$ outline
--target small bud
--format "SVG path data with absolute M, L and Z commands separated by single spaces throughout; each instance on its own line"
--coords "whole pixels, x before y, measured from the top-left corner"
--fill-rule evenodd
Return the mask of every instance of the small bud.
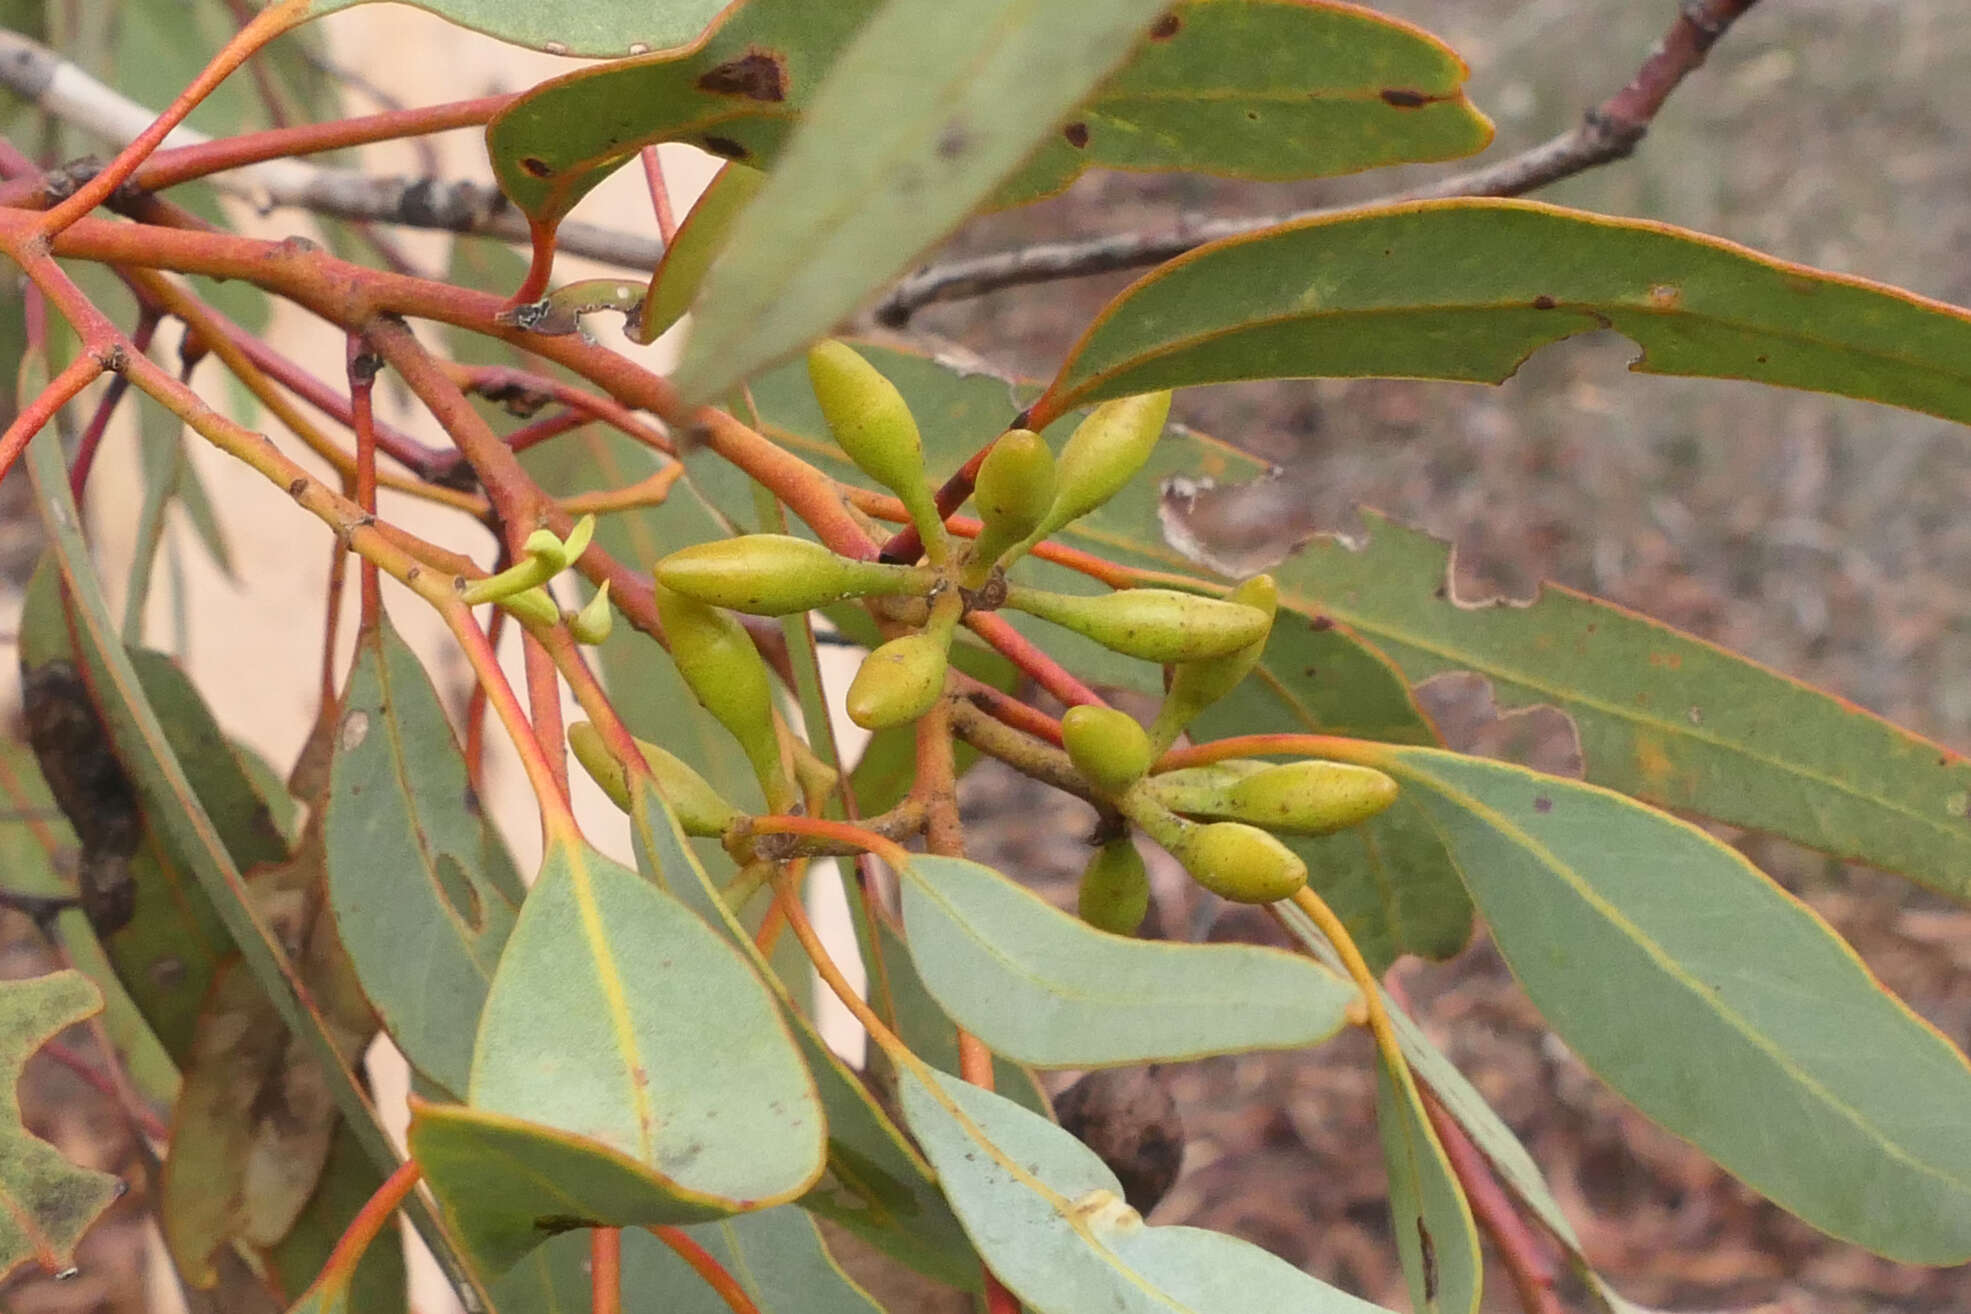
M 1242 760 L 1164 773 L 1150 784 L 1157 800 L 1174 812 L 1199 817 L 1245 821 L 1282 834 L 1325 835 L 1360 824 L 1387 809 L 1399 794 L 1396 782 L 1378 769 L 1317 759 L 1276 765 Z
M 1100 790 L 1111 796 L 1125 791 L 1146 775 L 1155 755 L 1144 729 L 1130 716 L 1114 709 L 1085 705 L 1069 709 L 1062 719 L 1062 742 L 1075 767 Z
M 1133 842 L 1124 837 L 1098 848 L 1081 875 L 1078 897 L 1078 911 L 1081 918 L 1090 925 L 1112 934 L 1130 936 L 1139 929 L 1149 909 L 1151 892 L 1144 863 Z
M 926 479 L 920 432 L 908 405 L 893 383 L 851 347 L 838 341 L 824 340 L 809 350 L 807 365 L 812 388 L 829 428 L 844 453 L 866 474 L 899 495 L 929 549 L 934 539 L 942 548 L 944 528 Z
M 1167 748 L 1201 712 L 1231 692 L 1262 659 L 1268 638 L 1264 636 L 1253 643 L 1219 657 L 1177 664 L 1170 685 L 1152 728 L 1152 739 L 1160 749 Z M 1260 574 L 1243 581 L 1228 596 L 1226 600 L 1260 610 L 1271 620 L 1277 612 L 1277 588 L 1272 575 Z
M 552 626 L 561 620 L 561 610 L 544 588 L 536 586 L 498 598 L 498 604 L 524 623 L 533 625 Z
M 1190 662 L 1221 656 L 1262 640 L 1270 626 L 1270 617 L 1257 608 L 1183 592 L 1152 588 L 1130 589 L 1094 596 L 1057 594 L 1023 587 L 1010 588 L 1003 607 L 1026 612 L 1079 633 L 1119 653 L 1159 663 Z
M 1164 427 L 1170 407 L 1171 393 L 1166 391 L 1112 400 L 1095 408 L 1073 432 L 1062 449 L 1056 469 L 1057 493 L 1038 537 L 1055 530 L 1105 503 L 1124 487 L 1144 465 Z
M 974 501 L 984 528 L 973 546 L 974 576 L 981 582 L 992 566 L 1040 525 L 1055 500 L 1055 457 L 1043 438 L 1029 430 L 1013 429 L 1001 435 L 986 455 L 976 475 Z
M 904 566 L 844 559 L 818 543 L 786 535 L 755 534 L 697 544 L 673 553 L 656 564 L 655 573 L 659 585 L 705 604 L 761 615 L 780 615 L 810 610 L 852 597 L 900 595 L 929 588 L 930 572 Z
M 654 782 L 687 834 L 719 838 L 745 814 L 725 800 L 696 771 L 661 747 L 641 740 L 635 741 Z M 631 793 L 625 768 L 608 750 L 600 732 L 586 720 L 570 724 L 566 735 L 577 759 L 618 807 L 628 811 L 631 806 Z
M 934 705 L 943 691 L 948 658 L 949 634 L 921 632 L 889 640 L 872 651 L 864 660 L 846 693 L 845 706 L 851 721 L 865 729 L 879 730 L 917 720 Z
M 569 614 L 567 620 L 571 633 L 578 642 L 590 645 L 601 645 L 612 633 L 614 612 L 609 603 L 610 581 L 605 580 L 591 599 L 578 611 Z
M 739 741 L 770 799 L 785 792 L 773 715 L 771 685 L 766 665 L 745 629 L 729 615 L 659 584 L 656 593 L 657 607 L 674 664 L 698 701 Z
M 1200 826 L 1186 826 L 1175 842 L 1167 847 L 1199 884 L 1226 899 L 1242 903 L 1269 903 L 1289 897 L 1306 884 L 1307 872 L 1302 860 L 1272 835 L 1253 826 L 1235 822 L 1216 822 Z

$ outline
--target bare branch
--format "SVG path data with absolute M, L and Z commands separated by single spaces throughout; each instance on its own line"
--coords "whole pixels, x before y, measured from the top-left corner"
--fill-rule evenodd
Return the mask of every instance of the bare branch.
M 1494 165 L 1460 174 L 1425 187 L 1380 198 L 1362 205 L 1457 197 L 1518 196 L 1631 154 L 1672 92 L 1703 61 L 1711 46 L 1758 0 L 1682 0 L 1677 18 L 1626 86 L 1589 111 L 1575 128 Z M 872 313 L 879 323 L 900 328 L 924 305 L 973 297 L 1003 288 L 1157 265 L 1205 243 L 1342 212 L 1351 206 L 1309 209 L 1280 215 L 1181 220 L 1173 230 L 1157 233 L 1132 232 L 1028 246 L 927 266 L 902 279 Z
M 462 181 L 378 177 L 351 170 L 279 158 L 213 175 L 209 180 L 219 190 L 247 201 L 263 213 L 279 208 L 297 208 L 329 217 L 480 235 L 520 244 L 530 241 L 526 221 L 493 185 Z M 0 87 L 75 127 L 120 148 L 154 122 L 157 112 L 125 97 L 49 49 L 17 33 L 0 28 Z M 568 222 L 558 229 L 558 246 L 566 252 L 645 272 L 655 267 L 664 245 L 648 236 Z M 206 143 L 207 136 L 182 126 L 166 137 L 166 148 Z M 88 168 L 65 170 L 66 180 L 75 186 L 86 180 Z

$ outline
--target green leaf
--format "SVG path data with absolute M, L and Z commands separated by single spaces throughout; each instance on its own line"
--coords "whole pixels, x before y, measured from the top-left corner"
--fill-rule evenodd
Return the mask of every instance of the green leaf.
M 0 981 L 0 1278 L 26 1261 L 37 1260 L 50 1271 L 72 1266 L 76 1243 L 104 1209 L 122 1193 L 123 1183 L 109 1174 L 77 1167 L 47 1142 L 29 1133 L 22 1124 L 17 1092 L 24 1065 L 36 1051 L 66 1027 L 101 1010 L 101 998 L 86 979 L 73 971 L 59 971 L 42 977 Z
M 1816 916 L 1734 851 L 1696 828 L 1600 788 L 1436 750 L 1392 747 L 1364 756 L 1399 777 L 1443 834 L 1504 958 L 1556 1033 L 1595 1071 L 1651 1118 L 1688 1139 L 1752 1187 L 1824 1231 L 1909 1263 L 1949 1264 L 1971 1258 L 1971 1146 L 1938 1111 L 1971 1105 L 1971 1068 L 1943 1037 L 1878 985 L 1852 951 Z
M 340 934 L 369 998 L 407 1059 L 425 1076 L 453 1093 L 466 1089 L 481 1006 L 517 914 L 507 894 L 491 874 L 499 837 L 473 803 L 466 768 L 438 695 L 413 653 L 386 621 L 361 638 L 341 709 L 330 779 L 325 830 L 329 899 Z
M 1261 1249 L 1225 1235 L 1188 1227 L 1149 1227 L 1122 1202 L 1119 1182 L 1098 1157 L 1063 1129 L 988 1091 L 940 1074 L 928 1078 L 912 1068 L 901 1075 L 900 1092 L 905 1117 L 936 1168 L 954 1208 L 995 1274 L 1036 1314 L 1080 1314 L 1097 1309 L 1122 1314 L 1243 1314 L 1255 1310 L 1292 1310 L 1315 1314 L 1370 1314 L 1380 1308 L 1327 1286 Z
M 1071 352 L 1037 410 L 1049 418 L 1069 406 L 1165 388 L 1262 378 L 1383 376 L 1502 382 L 1539 346 L 1583 333 L 1612 328 L 1642 346 L 1636 372 L 1744 379 L 1881 402 L 1961 421 L 1971 417 L 1971 314 L 1888 287 L 1772 259 L 1730 243 L 1653 222 L 1615 219 L 1522 200 L 1455 200 L 1370 208 L 1211 243 L 1156 269 L 1112 301 Z
M 1454 1314 L 1476 1314 L 1481 1294 L 1482 1258 L 1470 1208 L 1407 1070 L 1394 1072 L 1379 1054 L 1377 1061 L 1377 1122 L 1387 1170 L 1394 1237 L 1407 1282 L 1412 1308 Z
M 673 896 L 585 846 L 565 841 L 552 844 L 502 956 L 481 1019 L 470 1084 L 471 1109 L 428 1108 L 432 1128 L 446 1128 L 450 1168 L 428 1165 L 432 1182 L 473 1249 L 497 1272 L 547 1236 L 537 1218 L 554 1214 L 618 1225 L 695 1221 L 790 1200 L 811 1186 L 823 1169 L 826 1131 L 816 1089 L 770 996 L 737 953 Z M 502 1161 L 533 1179 L 526 1193 L 485 1191 L 492 1165 Z
M 756 199 L 736 221 L 729 243 L 707 273 L 673 381 L 684 396 L 704 400 L 793 353 L 855 309 L 870 291 L 959 224 L 1107 72 L 1121 63 L 1165 0 L 1085 0 L 1067 6 L 1027 0 L 890 0 L 868 20 L 831 68 Z
M 720 1261 L 763 1314 L 869 1314 L 880 1309 L 835 1262 L 812 1223 L 797 1208 L 781 1207 L 680 1229 Z M 730 1308 L 670 1247 L 645 1231 L 626 1231 L 622 1237 L 622 1308 L 625 1314 L 730 1314 Z M 575 1233 L 560 1236 L 541 1247 L 496 1286 L 493 1294 L 502 1314 L 591 1314 L 588 1235 Z
M 1401 162 L 1445 159 L 1472 153 L 1490 141 L 1490 125 L 1460 94 L 1465 67 L 1445 46 L 1413 27 L 1349 5 L 1282 0 L 1192 1 L 1174 6 L 1119 71 L 1082 101 L 1071 128 L 1046 140 L 990 198 L 993 205 L 1024 204 L 1062 190 L 1087 168 L 1192 172 L 1266 180 L 1317 177 Z M 551 223 L 646 144 L 681 140 L 763 169 L 772 162 L 855 29 L 878 7 L 870 0 L 840 0 L 826 7 L 792 0 L 754 0 L 734 8 L 700 45 L 569 74 L 531 90 L 489 125 L 488 146 L 501 187 L 528 214 Z
M 1448 546 L 1366 511 L 1368 542 L 1354 549 L 1333 538 L 1318 538 L 1278 569 L 1283 590 L 1303 597 L 1307 607 L 1346 623 L 1388 652 L 1413 683 L 1447 671 L 1473 671 L 1487 678 L 1499 707 L 1550 704 L 1571 717 L 1578 731 L 1588 779 L 1653 803 L 1780 835 L 1810 847 L 1902 873 L 1959 900 L 1971 900 L 1971 762 L 1838 699 L 1645 617 L 1549 583 L 1530 606 L 1464 604 L 1452 597 Z
M 643 780 L 634 780 L 632 821 L 639 865 L 650 881 L 677 894 L 712 926 L 723 931 L 777 997 L 819 1091 L 828 1124 L 828 1173 L 798 1201 L 804 1209 L 837 1223 L 916 1270 L 956 1286 L 969 1287 L 978 1281 L 977 1261 L 937 1187 L 929 1167 L 862 1082 L 825 1043 L 733 911 L 724 903 L 663 800 Z M 906 964 L 900 951 L 885 960 L 900 968 Z M 941 1029 L 945 1039 L 955 1047 L 948 1024 Z
M 637 321 L 638 339 L 649 343 L 678 322 L 689 309 L 713 261 L 724 249 L 736 220 L 764 183 L 765 175 L 757 169 L 729 162 L 714 176 L 677 229 L 653 275 Z
M 317 1188 L 287 1236 L 268 1255 L 270 1263 L 286 1291 L 304 1291 L 322 1270 L 334 1246 L 358 1212 L 383 1182 L 346 1125 L 338 1128 Z M 408 1298 L 403 1239 L 399 1228 L 389 1226 L 370 1243 L 352 1278 L 349 1290 L 351 1307 L 363 1314 L 404 1314 Z M 502 1308 L 500 1314 L 516 1314 Z
M 559 55 L 611 58 L 681 45 L 691 40 L 720 12 L 727 0 L 637 0 L 632 4 L 613 0 L 403 0 L 451 22 L 512 44 Z M 314 0 L 307 13 L 316 18 L 367 3 L 371 0 Z
M 1096 930 L 979 863 L 919 854 L 903 871 L 903 900 L 910 955 L 933 995 L 949 1015 L 993 1050 L 1041 1067 L 1105 1067 L 1317 1044 L 1339 1031 L 1358 992 L 1305 958 L 1255 946 L 1190 944 L 1132 939 Z

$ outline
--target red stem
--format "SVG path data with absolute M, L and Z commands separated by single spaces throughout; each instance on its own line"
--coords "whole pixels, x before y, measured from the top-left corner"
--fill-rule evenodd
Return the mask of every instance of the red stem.
M 972 495 L 978 470 L 993 444 L 989 444 L 973 456 L 939 488 L 935 496 L 936 506 L 941 518 L 947 518 Z M 883 545 L 880 555 L 881 560 L 913 564 L 923 552 L 921 536 L 915 526 L 908 523 Z
M 678 226 L 675 216 L 657 145 L 652 144 L 641 149 L 640 157 L 660 235 L 667 250 L 673 243 Z
M 648 1229 L 667 1245 L 705 1280 L 735 1314 L 760 1314 L 759 1309 L 732 1275 L 707 1251 L 691 1237 L 676 1227 L 652 1226 Z
M 367 516 L 374 520 L 377 513 L 376 437 L 373 414 L 374 381 L 382 363 L 359 334 L 351 332 L 346 339 L 346 359 L 356 451 L 354 498 Z M 359 566 L 360 632 L 368 634 L 381 622 L 382 613 L 379 570 L 377 564 L 365 556 Z
M 112 415 L 130 386 L 128 378 L 119 372 L 110 381 L 79 441 L 70 469 L 71 493 L 79 508 L 84 506 L 87 481 Z M 140 308 L 140 316 L 131 336 L 131 349 L 140 353 L 148 352 L 161 318 L 161 314 L 148 304 Z
M 421 1169 L 413 1159 L 400 1164 L 357 1213 L 325 1262 L 317 1283 L 338 1280 L 346 1284 L 364 1253 L 421 1179 Z
M 893 840 L 848 822 L 818 817 L 787 815 L 766 815 L 753 818 L 746 825 L 754 834 L 795 834 L 830 840 L 874 853 L 894 867 L 900 868 L 908 864 L 910 854 Z
M 0 480 L 4 477 L 25 447 L 60 409 L 105 371 L 106 366 L 93 350 L 85 350 L 73 360 L 19 413 L 0 439 Z
M 591 1230 L 591 1266 L 592 1314 L 621 1314 L 621 1230 L 617 1228 L 596 1228 Z
M 1032 678 L 1045 690 L 1067 706 L 1087 705 L 1107 706 L 1100 696 L 1030 642 L 1000 616 L 987 612 L 976 612 L 966 617 L 965 624 Z
M 37 230 L 42 239 L 51 240 L 110 197 L 152 154 L 168 134 L 228 76 L 261 47 L 307 18 L 311 0 L 278 0 L 259 13 L 224 46 L 156 120 L 89 181 L 42 217 Z

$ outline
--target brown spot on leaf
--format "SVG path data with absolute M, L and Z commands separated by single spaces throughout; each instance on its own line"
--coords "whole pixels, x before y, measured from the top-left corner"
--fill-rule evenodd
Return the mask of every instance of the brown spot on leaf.
M 969 139 L 966 133 L 958 123 L 954 122 L 946 126 L 940 135 L 936 145 L 938 157 L 945 160 L 955 159 L 964 153 L 969 143 Z
M 744 55 L 716 66 L 700 76 L 696 85 L 702 90 L 712 94 L 735 95 L 762 102 L 780 102 L 786 99 L 787 81 L 785 68 L 780 56 L 754 48 Z
M 709 135 L 703 138 L 703 145 L 709 151 L 726 159 L 742 161 L 749 157 L 749 152 L 745 146 L 733 139 L 721 136 Z
M 1662 310 L 1673 309 L 1680 305 L 1682 297 L 1681 289 L 1672 284 L 1656 284 L 1651 287 L 1648 294 L 1649 302 L 1652 308 Z
M 1557 303 L 1555 298 L 1546 294 L 1542 294 L 1535 297 L 1531 303 L 1533 308 L 1537 310 L 1549 310 L 1556 307 Z
M 1309 619 L 1309 628 L 1317 632 L 1332 629 L 1335 623 L 1332 618 L 1326 615 L 1317 615 Z
M 554 169 L 547 161 L 535 156 L 525 156 L 520 161 L 520 167 L 528 174 L 537 179 L 544 179 L 549 177 L 554 173 Z
M 1067 124 L 1063 129 L 1063 135 L 1070 145 L 1078 149 L 1086 148 L 1089 140 L 1089 130 L 1086 123 L 1078 121 Z
M 1170 39 L 1181 29 L 1182 21 L 1176 13 L 1165 13 L 1149 30 L 1149 39 L 1161 41 Z
M 1431 99 L 1424 94 L 1411 89 L 1399 88 L 1385 88 L 1379 93 L 1382 101 L 1386 104 L 1396 108 L 1419 108 L 1428 104 Z
M 1551 798 L 1543 795 L 1535 797 L 1533 804 L 1535 811 L 1542 814 L 1550 812 L 1553 806 Z

